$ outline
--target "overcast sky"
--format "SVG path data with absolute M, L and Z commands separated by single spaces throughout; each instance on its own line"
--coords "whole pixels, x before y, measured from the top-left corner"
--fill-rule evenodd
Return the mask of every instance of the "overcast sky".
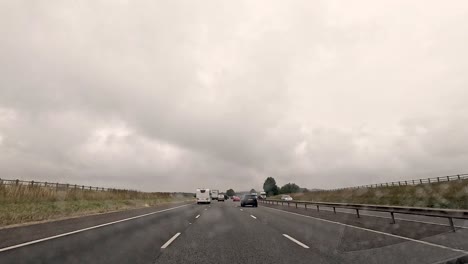
M 2 0 L 0 4 L 0 178 L 73 183 L 154 191 L 192 191 L 198 187 L 243 190 L 261 187 L 266 177 L 273 176 L 279 185 L 291 182 L 310 188 L 330 188 L 468 172 L 468 1 L 410 1 L 406 0 L 370 1 L 173 1 L 66 1 L 58 0 L 36 1 Z

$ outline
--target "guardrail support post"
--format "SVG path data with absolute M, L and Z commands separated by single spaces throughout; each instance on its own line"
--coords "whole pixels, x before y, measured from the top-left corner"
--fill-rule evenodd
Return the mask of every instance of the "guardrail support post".
M 298 205 L 297 206 L 297 202 L 295 205 L 296 205 L 296 209 Z
M 456 232 L 455 226 L 454 225 L 453 220 L 450 216 L 448 219 L 449 219 L 450 225 L 452 229 L 453 232 Z
M 289 208 L 290 204 L 288 201 L 288 204 L 287 202 Z
M 319 212 L 320 208 L 319 210 L 319 205 L 317 205 L 317 212 Z
M 357 209 L 356 208 L 357 218 L 360 218 L 359 210 Z
M 395 224 L 396 222 L 394 216 L 394 212 L 390 212 L 391 214 L 392 220 L 392 224 Z
M 282 206 L 284 205 L 283 202 L 281 202 Z
M 305 210 L 307 210 L 307 204 L 303 204 L 305 205 Z

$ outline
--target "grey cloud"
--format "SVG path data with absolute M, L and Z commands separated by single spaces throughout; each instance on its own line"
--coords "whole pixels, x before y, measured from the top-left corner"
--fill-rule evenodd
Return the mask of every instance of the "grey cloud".
M 280 184 L 291 181 L 310 188 L 329 188 L 383 181 L 464 172 L 466 165 L 466 91 L 468 51 L 466 52 L 468 6 L 462 1 L 445 4 L 428 1 L 418 3 L 361 1 L 352 4 L 336 1 L 286 3 L 282 2 L 157 2 L 124 3 L 88 1 L 71 4 L 58 1 L 31 4 L 27 1 L 5 1 L 0 4 L 0 140 L 0 166 L 6 177 L 71 182 L 149 190 L 174 190 L 189 191 L 198 186 L 241 189 L 260 188 L 266 176 L 274 176 Z

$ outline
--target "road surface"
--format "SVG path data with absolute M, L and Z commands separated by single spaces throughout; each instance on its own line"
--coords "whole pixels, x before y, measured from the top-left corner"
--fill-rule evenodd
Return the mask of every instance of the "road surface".
M 437 222 L 433 223 L 416 219 L 398 220 L 396 225 L 389 224 L 389 219 L 384 216 L 376 216 L 361 214 L 361 219 L 348 212 L 332 212 L 282 206 L 259 204 L 258 208 L 241 208 L 239 204 L 229 200 L 225 202 L 215 202 L 208 205 L 199 205 L 192 203 L 171 205 L 93 216 L 0 230 L 0 263 L 183 263 L 378 263 L 452 263 L 468 261 L 468 230 L 465 222 L 458 222 L 459 228 L 454 234 L 449 227 Z

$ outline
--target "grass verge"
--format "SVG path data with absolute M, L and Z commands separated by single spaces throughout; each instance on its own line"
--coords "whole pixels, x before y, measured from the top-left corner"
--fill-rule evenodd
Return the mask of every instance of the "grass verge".
M 296 200 L 300 200 L 322 202 L 334 202 L 347 203 L 370 204 L 402 206 L 424 207 L 437 208 L 464 209 L 468 209 L 468 180 L 459 180 L 459 181 L 424 184 L 412 186 L 403 186 L 353 189 L 349 189 L 333 191 L 322 191 L 290 194 Z
M 10 225 L 31 222 L 57 219 L 85 215 L 153 206 L 164 203 L 187 201 L 193 199 L 193 196 L 186 194 L 162 193 L 147 193 L 131 191 L 118 191 L 112 192 L 81 190 L 57 190 L 49 188 L 24 186 L 10 186 L 0 185 L 0 227 L 4 227 Z

